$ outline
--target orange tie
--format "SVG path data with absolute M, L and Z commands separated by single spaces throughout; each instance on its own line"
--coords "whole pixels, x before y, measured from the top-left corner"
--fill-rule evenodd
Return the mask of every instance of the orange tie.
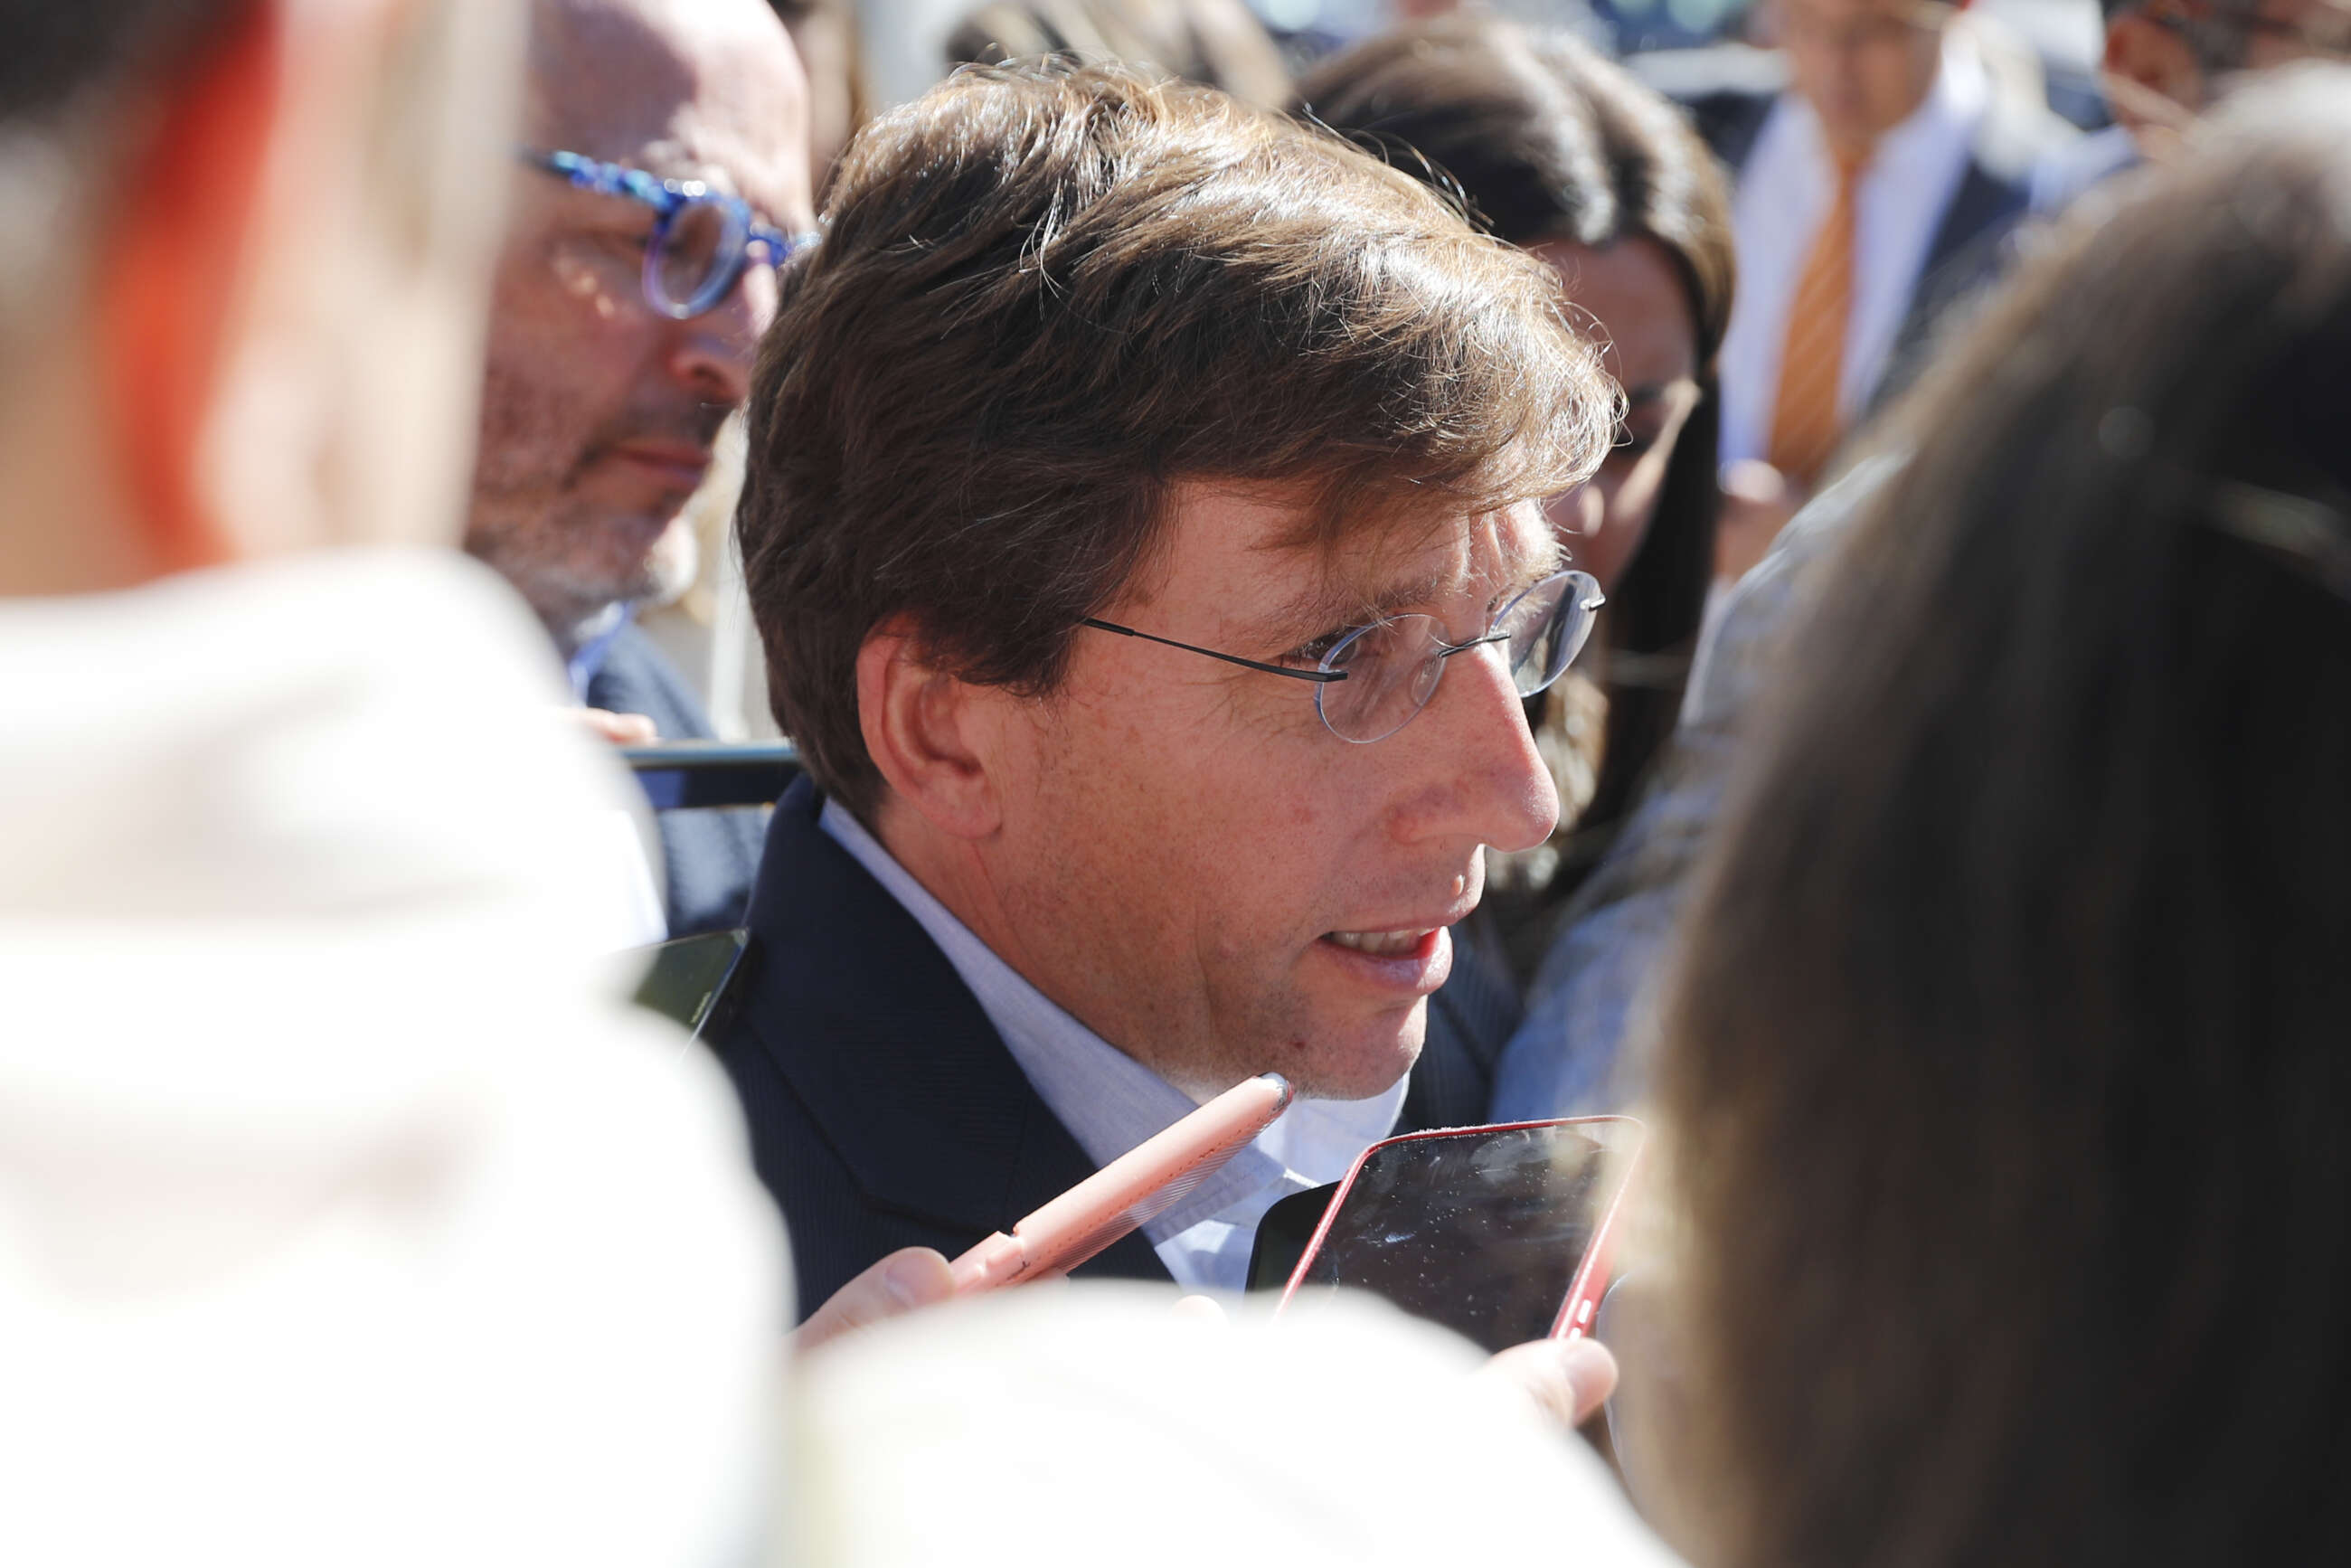
M 1855 190 L 1865 163 L 1838 160 L 1834 201 L 1813 244 L 1790 307 L 1769 454 L 1771 464 L 1808 489 L 1834 454 L 1843 433 L 1838 406 L 1853 291 Z

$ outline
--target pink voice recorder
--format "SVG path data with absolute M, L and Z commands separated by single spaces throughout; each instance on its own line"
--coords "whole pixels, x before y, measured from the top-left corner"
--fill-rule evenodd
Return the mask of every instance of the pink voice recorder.
M 1265 1130 L 1290 1105 L 1295 1092 L 1280 1074 L 1269 1073 L 1246 1081 L 1210 1101 L 1019 1221 L 1008 1235 L 998 1231 L 953 1261 L 956 1294 L 968 1295 L 1019 1282 L 1060 1277 L 1170 1207 Z

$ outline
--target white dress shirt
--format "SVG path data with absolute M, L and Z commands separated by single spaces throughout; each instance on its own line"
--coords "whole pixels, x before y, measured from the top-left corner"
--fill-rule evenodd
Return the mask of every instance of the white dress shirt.
M 1866 407 L 1887 368 L 1934 238 L 1966 172 L 1978 133 L 1991 105 L 1991 81 L 1974 46 L 1957 27 L 1946 29 L 1938 77 L 1918 110 L 1882 138 L 1856 188 L 1853 293 L 1839 396 L 1841 411 L 1848 423 Z M 1740 287 L 1720 356 L 1723 460 L 1768 456 L 1790 307 L 1810 251 L 1835 198 L 1835 172 L 1817 116 L 1800 93 L 1779 96 L 1740 173 L 1733 207 Z
M 972 992 L 1038 1095 L 1097 1166 L 1109 1164 L 1196 1108 L 1198 1102 L 1087 1029 L 1008 966 L 935 897 L 844 808 L 829 799 L 819 822 L 923 926 Z M 1377 1096 L 1357 1102 L 1298 1098 L 1258 1139 L 1143 1229 L 1171 1274 L 1186 1289 L 1238 1291 L 1244 1287 L 1257 1223 L 1270 1204 L 1288 1195 L 1338 1179 L 1365 1148 L 1392 1132 L 1406 1091 L 1408 1077 Z

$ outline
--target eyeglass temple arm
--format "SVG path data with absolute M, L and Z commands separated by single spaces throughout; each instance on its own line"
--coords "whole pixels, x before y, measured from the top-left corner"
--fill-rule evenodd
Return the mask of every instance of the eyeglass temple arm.
M 1510 640 L 1510 634 L 1502 632 L 1493 632 L 1458 644 L 1439 643 L 1437 656 L 1441 659 L 1449 658 L 1458 653 L 1480 647 L 1499 643 L 1507 643 Z
M 1140 632 L 1128 627 L 1087 617 L 1081 622 L 1083 625 L 1190 652 L 1252 670 L 1318 684 L 1326 684 L 1348 679 L 1348 671 L 1303 671 L 1259 662 Z
M 545 151 L 524 145 L 517 148 L 517 158 L 528 166 L 564 180 L 578 188 L 605 194 L 635 196 L 638 193 L 628 184 L 626 177 L 633 175 L 646 185 L 675 199 L 678 193 L 669 189 L 671 183 L 651 174 L 564 151 Z
M 564 157 L 556 152 L 524 145 L 516 149 L 517 160 L 527 166 L 580 185 L 586 184 L 591 177 L 589 171 L 565 161 Z

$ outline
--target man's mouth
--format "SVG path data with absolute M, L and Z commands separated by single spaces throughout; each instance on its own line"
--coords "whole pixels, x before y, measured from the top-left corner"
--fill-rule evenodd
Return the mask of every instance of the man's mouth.
M 622 444 L 611 450 L 614 455 L 672 482 L 689 488 L 699 485 L 710 464 L 709 449 L 682 443 L 634 442 Z
M 1426 995 L 1441 986 L 1451 968 L 1452 956 L 1449 933 L 1444 925 L 1417 925 L 1401 928 L 1326 932 L 1314 946 L 1353 984 L 1405 999 Z
M 1432 928 L 1416 928 L 1405 930 L 1372 932 L 1332 932 L 1325 934 L 1324 939 L 1336 945 L 1375 956 L 1388 957 L 1407 956 L 1416 951 L 1433 934 Z

